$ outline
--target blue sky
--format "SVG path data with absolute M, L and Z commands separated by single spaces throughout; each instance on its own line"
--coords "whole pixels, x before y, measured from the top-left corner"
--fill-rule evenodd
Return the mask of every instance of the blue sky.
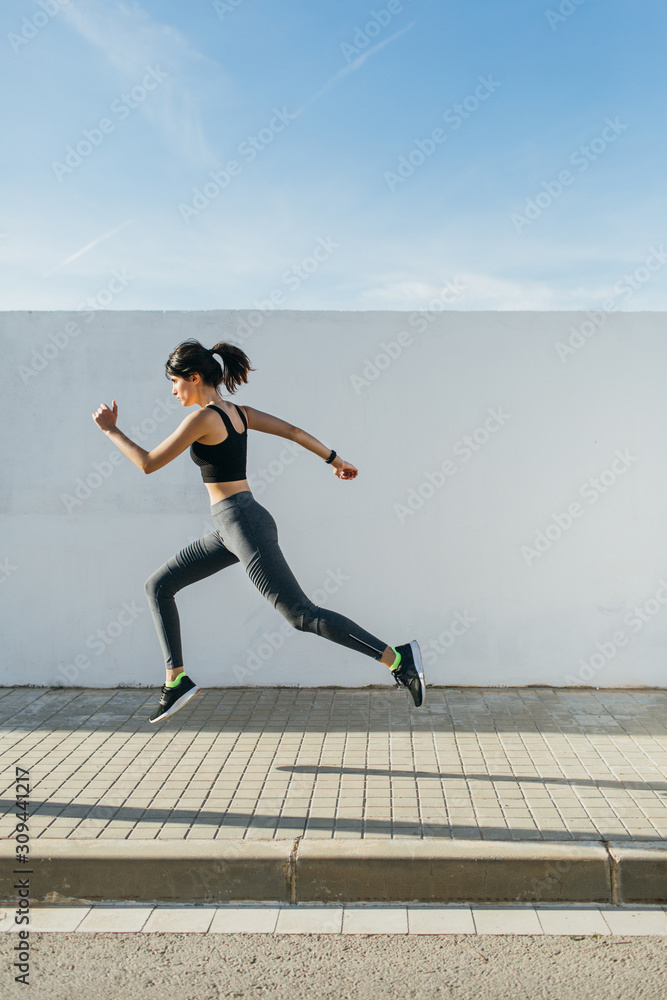
M 0 245 L 5 275 L 2 310 L 73 310 L 87 301 L 112 309 L 249 309 L 267 301 L 286 309 L 425 310 L 439 299 L 450 309 L 600 309 L 613 300 L 619 309 L 667 309 L 664 155 L 665 4 L 624 0 L 378 0 L 214 0 L 142 0 L 4 0 L 2 15 L 4 119 Z

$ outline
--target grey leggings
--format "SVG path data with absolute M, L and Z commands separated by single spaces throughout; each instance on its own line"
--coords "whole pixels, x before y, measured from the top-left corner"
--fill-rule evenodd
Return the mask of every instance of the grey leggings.
M 297 630 L 311 632 L 379 660 L 387 644 L 363 629 L 345 616 L 315 605 L 304 593 L 287 563 L 278 544 L 277 526 L 271 513 L 258 502 L 250 491 L 242 491 L 211 505 L 211 515 L 216 528 L 168 559 L 145 583 L 146 593 L 167 669 L 183 668 L 179 615 L 173 595 L 184 587 L 241 561 L 250 579 L 260 592 Z

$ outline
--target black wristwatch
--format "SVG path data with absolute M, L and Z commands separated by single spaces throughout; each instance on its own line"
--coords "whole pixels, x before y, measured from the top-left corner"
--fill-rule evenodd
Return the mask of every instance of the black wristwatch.
M 336 456 L 336 452 L 332 449 L 330 456 L 325 460 L 327 464 L 329 464 L 333 461 Z

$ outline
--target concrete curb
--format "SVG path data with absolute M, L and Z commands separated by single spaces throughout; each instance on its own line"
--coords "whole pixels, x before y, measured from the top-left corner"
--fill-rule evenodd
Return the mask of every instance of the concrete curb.
M 184 841 L 136 840 L 102 841 L 95 839 L 53 840 L 31 842 L 29 865 L 15 864 L 15 845 L 11 842 L 0 843 L 0 896 L 4 902 L 16 902 L 19 898 L 14 884 L 21 878 L 30 878 L 30 899 L 38 903 L 113 900 L 132 901 L 186 901 L 277 900 L 288 902 L 290 898 L 290 860 L 293 841 Z
M 29 879 L 29 899 L 34 903 L 88 903 L 104 901 L 183 902 L 277 901 L 282 902 L 512 902 L 667 903 L 667 845 L 663 842 L 622 843 L 584 842 L 520 842 L 406 838 L 391 840 L 289 840 L 187 841 L 73 839 L 32 841 L 29 865 L 18 865 L 13 841 L 0 842 L 0 901 L 5 905 L 19 902 L 19 879 Z
M 609 843 L 609 851 L 612 864 L 612 880 L 616 882 L 619 900 L 630 902 L 663 903 L 667 901 L 667 844 L 664 840 L 631 844 L 616 842 Z
M 371 901 L 478 902 L 523 901 L 610 901 L 611 885 L 608 855 L 602 844 L 574 845 L 558 843 L 485 842 L 428 839 L 419 841 L 393 840 L 352 842 L 348 841 L 303 841 L 299 848 L 297 864 L 297 888 L 299 901 L 331 900 L 336 902 Z

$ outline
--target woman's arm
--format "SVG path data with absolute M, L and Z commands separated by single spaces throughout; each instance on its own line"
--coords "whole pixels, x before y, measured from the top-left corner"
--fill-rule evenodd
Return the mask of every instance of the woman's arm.
M 294 441 L 324 460 L 328 458 L 332 449 L 327 447 L 315 437 L 304 430 L 277 417 L 244 405 L 249 428 L 280 436 Z M 356 477 L 358 470 L 350 463 L 344 460 L 337 454 L 331 465 L 335 475 L 342 479 L 351 479 Z
M 173 433 L 151 451 L 147 451 L 127 437 L 116 425 L 118 409 L 115 399 L 113 402 L 113 410 L 103 403 L 92 416 L 95 422 L 119 448 L 140 470 L 146 474 L 156 471 L 174 459 L 206 432 L 205 426 L 209 415 L 202 409 L 187 415 Z

